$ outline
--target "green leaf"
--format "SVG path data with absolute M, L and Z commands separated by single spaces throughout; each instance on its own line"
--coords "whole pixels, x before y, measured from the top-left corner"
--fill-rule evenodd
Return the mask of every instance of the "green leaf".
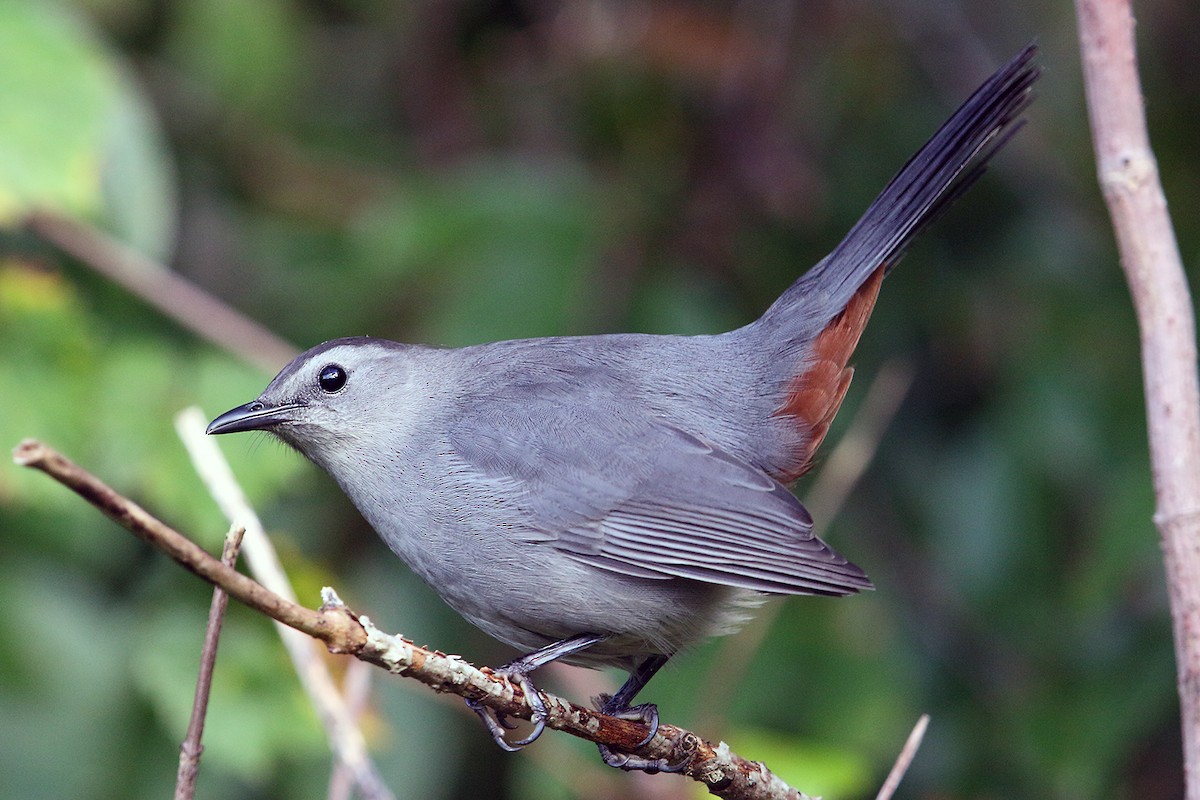
M 571 333 L 583 280 L 594 256 L 599 201 L 575 165 L 553 160 L 537 161 L 514 159 L 473 163 L 439 176 L 438 182 L 408 187 L 405 195 L 388 198 L 365 216 L 356 233 L 363 263 L 389 277 L 419 275 L 437 285 L 436 312 L 425 315 L 422 340 L 457 345 L 504 338 Z
M 0 221 L 11 222 L 31 206 L 44 205 L 87 216 L 99 210 L 102 157 L 107 114 L 117 94 L 117 75 L 103 49 L 74 18 L 54 3 L 33 3 L 5 0 L 0 3 L 0 105 Z
M 118 238 L 140 252 L 165 262 L 173 251 L 176 234 L 176 194 L 173 164 L 153 109 L 126 72 L 121 71 L 119 89 L 110 106 L 106 121 L 102 186 L 103 214 L 100 222 Z
M 0 225 L 13 225 L 34 208 L 50 209 L 97 221 L 143 252 L 160 259 L 169 254 L 174 234 L 173 180 L 160 131 L 148 107 L 114 53 L 102 45 L 82 19 L 54 2 L 29 3 L 18 0 L 0 0 Z
M 305 49 L 302 37 L 303 21 L 296 4 L 279 0 L 201 0 L 177 5 L 173 37 L 168 46 L 171 56 L 189 76 L 201 82 L 226 102 L 238 107 L 252 108 L 257 115 L 284 107 L 295 98 L 295 71 Z

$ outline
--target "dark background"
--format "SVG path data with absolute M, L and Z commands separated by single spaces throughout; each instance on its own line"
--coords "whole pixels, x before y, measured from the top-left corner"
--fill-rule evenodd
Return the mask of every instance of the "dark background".
M 252 398 L 271 376 L 205 342 L 19 228 L 28 207 L 47 204 L 98 223 L 302 347 L 350 333 L 454 345 L 501 338 L 614 331 L 715 332 L 745 323 L 837 242 L 895 170 L 979 82 L 1030 40 L 1039 43 L 1044 74 L 1027 125 L 973 190 L 923 238 L 889 279 L 855 358 L 857 377 L 816 471 L 797 485 L 830 542 L 869 571 L 879 590 L 863 597 L 777 601 L 748 637 L 710 644 L 679 658 L 645 692 L 669 719 L 765 761 L 806 792 L 840 798 L 872 797 L 919 713 L 933 721 L 902 798 L 1170 798 L 1182 796 L 1173 655 L 1147 463 L 1136 329 L 1095 180 L 1071 6 L 1062 2 L 418 2 L 363 0 L 0 2 L 0 353 L 2 441 L 40 436 L 215 551 L 226 526 L 189 466 L 171 425 L 177 409 L 199 403 L 210 416 Z M 0 468 L 0 777 L 12 797 L 152 798 L 168 794 L 188 713 L 209 589 L 45 479 L 12 466 Z M 263 436 L 221 441 L 308 605 L 326 583 L 382 626 L 482 664 L 513 656 L 451 614 L 387 552 L 323 473 Z M 631 780 L 602 766 L 588 746 L 551 733 L 519 756 L 501 753 L 460 705 L 380 674 L 364 729 L 389 784 L 400 797 L 681 797 L 692 791 L 677 777 Z M 325 798 L 330 762 L 320 730 L 268 623 L 233 607 L 221 651 L 198 797 Z M 1186 263 L 1197 261 L 1198 5 L 1170 0 L 1140 4 L 1138 35 L 1150 128 Z M 879 450 L 856 487 L 823 470 L 846 435 L 878 441 Z M 899 406 L 878 436 L 871 431 L 868 395 Z

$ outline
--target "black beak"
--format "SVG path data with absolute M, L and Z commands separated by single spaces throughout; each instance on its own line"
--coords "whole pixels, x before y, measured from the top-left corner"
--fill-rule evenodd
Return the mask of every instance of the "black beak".
M 232 409 L 215 418 L 206 429 L 207 434 L 220 434 L 268 429 L 277 424 L 295 419 L 290 412 L 303 406 L 299 403 L 270 406 L 258 399 L 249 403 Z

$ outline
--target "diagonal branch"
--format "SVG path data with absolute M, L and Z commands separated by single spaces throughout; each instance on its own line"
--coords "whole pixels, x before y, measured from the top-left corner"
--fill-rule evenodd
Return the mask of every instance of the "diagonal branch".
M 915 757 L 929 724 L 930 718 L 928 714 L 922 714 L 913 728 L 893 766 L 876 796 L 876 800 L 891 800 L 904 776 Z
M 40 470 L 77 493 L 110 518 L 202 578 L 226 591 L 231 597 L 272 618 L 324 642 L 331 652 L 348 654 L 399 675 L 420 681 L 434 690 L 477 700 L 502 714 L 528 719 L 531 714 L 520 687 L 486 668 L 478 669 L 461 658 L 418 646 L 408 640 L 379 631 L 366 616 L 354 615 L 329 588 L 323 591 L 323 607 L 314 611 L 281 597 L 208 554 L 205 550 L 48 446 L 34 440 L 24 440 L 13 452 L 15 463 Z M 786 784 L 761 763 L 749 761 L 733 753 L 724 742 L 712 743 L 683 728 L 662 724 L 653 740 L 637 752 L 649 758 L 688 763 L 681 773 L 705 785 L 712 794 L 731 800 L 807 800 L 807 796 Z M 548 715 L 546 726 L 620 750 L 634 750 L 649 731 L 644 724 L 607 716 L 543 692 Z
M 39 211 L 29 215 L 24 222 L 28 230 L 132 293 L 177 322 L 184 328 L 272 373 L 295 356 L 297 348 L 185 278 L 144 256 L 92 226 L 53 211 Z

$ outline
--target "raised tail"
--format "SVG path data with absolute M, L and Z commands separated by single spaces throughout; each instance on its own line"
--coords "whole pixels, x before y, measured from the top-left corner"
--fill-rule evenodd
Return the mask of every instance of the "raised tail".
M 882 276 L 897 264 L 911 242 L 982 175 L 988 161 L 1022 125 L 1021 115 L 1032 99 L 1031 88 L 1040 71 L 1033 62 L 1037 48 L 1031 44 L 983 83 L 902 168 L 833 251 L 791 285 L 751 328 L 770 352 L 768 368 L 778 379 L 782 397 L 774 416 L 789 418 L 793 444 L 777 475 L 786 481 L 804 473 L 839 407 L 852 375 L 847 362 L 871 313 Z
M 836 311 L 842 309 L 867 278 L 881 266 L 887 271 L 898 262 L 911 242 L 982 175 L 988 161 L 1024 123 L 1020 116 L 1031 100 L 1031 86 L 1040 73 L 1033 61 L 1037 48 L 1031 44 L 982 84 L 901 169 L 832 252 L 790 286 L 763 316 L 770 317 L 791 313 L 794 306 L 810 305 L 818 299 Z

